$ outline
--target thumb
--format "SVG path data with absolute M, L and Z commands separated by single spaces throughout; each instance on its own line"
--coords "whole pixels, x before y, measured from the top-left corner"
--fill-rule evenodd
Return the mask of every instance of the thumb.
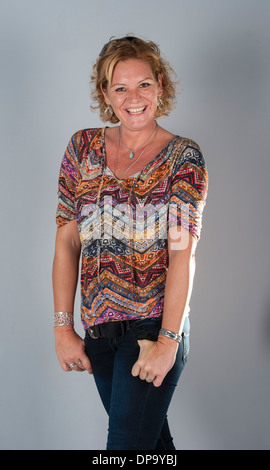
M 134 377 L 138 376 L 140 374 L 141 366 L 139 361 L 143 358 L 142 357 L 143 351 L 147 343 L 147 340 L 137 340 L 137 342 L 140 348 L 139 356 L 137 360 L 133 366 L 132 370 L 131 372 Z
M 81 361 L 83 366 L 88 372 L 90 374 L 94 373 L 93 372 L 92 366 L 90 361 L 88 357 L 85 353 L 82 353 Z
M 140 367 L 138 363 L 138 361 L 136 361 L 135 364 L 134 364 L 131 372 L 132 376 L 136 377 L 137 376 L 139 375 L 140 371 Z

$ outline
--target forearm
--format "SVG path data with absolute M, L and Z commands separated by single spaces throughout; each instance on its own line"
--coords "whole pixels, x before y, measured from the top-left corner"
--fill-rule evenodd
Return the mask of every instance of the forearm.
M 76 221 L 72 221 L 57 230 L 52 278 L 53 280 L 54 306 L 55 312 L 69 312 L 73 314 L 75 297 L 78 279 L 78 272 L 81 249 L 81 245 Z M 54 326 L 55 342 L 55 348 L 61 366 L 64 371 L 69 371 L 73 370 L 80 371 L 86 370 L 92 374 L 92 369 L 91 364 L 85 352 L 85 345 L 83 340 L 75 331 L 73 327 L 73 322 L 69 323 L 59 326 Z
M 165 287 L 164 305 L 162 327 L 177 334 L 181 334 L 186 316 L 192 291 L 195 269 L 195 254 L 193 250 L 188 254 L 186 255 L 180 252 L 171 253 Z
M 74 303 L 78 279 L 78 274 L 80 254 L 80 250 L 71 243 L 64 241 L 56 242 L 56 247 L 53 265 L 53 282 L 54 304 L 54 308 L 55 312 L 64 311 L 69 312 L 73 312 L 74 307 Z

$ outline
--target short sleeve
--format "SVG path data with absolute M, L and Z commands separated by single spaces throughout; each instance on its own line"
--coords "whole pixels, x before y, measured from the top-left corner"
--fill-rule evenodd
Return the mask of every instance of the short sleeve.
M 196 240 L 199 240 L 202 226 L 202 215 L 206 202 L 208 187 L 208 174 L 204 158 L 200 148 L 195 142 L 189 140 L 182 154 L 177 156 L 172 173 L 172 181 L 170 203 L 170 214 L 169 227 L 176 225 L 184 226 L 194 236 Z
M 56 222 L 58 227 L 60 227 L 72 220 L 76 218 L 75 197 L 79 171 L 78 168 L 77 141 L 77 135 L 74 134 L 69 142 L 61 163 L 58 184 L 58 202 L 56 216 Z

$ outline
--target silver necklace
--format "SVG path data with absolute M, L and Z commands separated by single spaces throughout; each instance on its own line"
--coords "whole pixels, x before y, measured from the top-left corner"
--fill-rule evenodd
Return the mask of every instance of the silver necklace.
M 134 157 L 135 152 L 144 146 L 152 136 L 154 133 L 157 127 L 157 123 L 156 122 L 156 126 L 153 131 L 143 144 L 138 147 L 134 149 L 127 147 L 123 142 L 121 136 L 121 130 L 120 132 L 121 125 L 119 128 L 119 135 L 121 144 L 128 150 L 130 151 L 129 156 L 130 159 L 133 159 Z
M 155 132 L 155 133 L 152 139 L 148 144 L 142 151 L 138 157 L 127 169 L 122 176 L 121 180 L 123 178 L 129 169 L 140 159 L 143 154 L 149 147 L 155 139 L 158 131 L 158 125 L 156 122 L 156 126 L 154 130 Z M 118 163 L 118 159 L 120 144 L 121 139 L 120 134 L 120 126 L 119 129 L 119 137 L 118 142 L 117 155 L 115 167 L 114 172 L 115 176 L 116 176 L 116 168 Z M 118 181 L 120 179 L 116 177 L 117 178 Z M 153 134 L 154 133 L 150 134 L 153 135 Z M 149 139 L 150 138 L 146 139 L 149 140 Z M 141 148 L 140 146 L 139 148 Z

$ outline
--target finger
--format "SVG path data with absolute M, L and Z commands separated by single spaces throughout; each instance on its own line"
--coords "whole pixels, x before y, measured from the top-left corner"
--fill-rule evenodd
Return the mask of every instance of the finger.
M 86 355 L 81 359 L 82 365 L 80 366 L 83 370 L 87 370 L 89 374 L 92 374 L 93 372 L 91 363 L 87 356 Z
M 77 359 L 79 360 L 69 362 L 67 365 L 69 371 L 73 371 L 82 372 L 86 370 L 86 369 L 82 361 L 83 360 Z M 89 368 L 89 364 L 87 364 L 88 366 Z
M 76 364 L 76 368 L 80 371 L 85 371 L 86 369 L 86 368 L 83 363 L 82 360 L 79 360 Z
M 140 376 L 142 380 L 145 380 L 150 383 L 151 382 L 153 382 L 155 378 L 155 375 L 151 369 L 147 370 L 147 369 L 143 371 L 142 370 Z
M 140 368 L 141 369 L 138 363 L 138 360 L 133 366 L 131 373 L 134 377 L 138 376 L 140 372 Z
M 147 375 L 145 380 L 150 383 L 154 381 L 154 378 L 152 378 L 148 375 Z
M 66 369 L 64 370 L 68 371 L 71 371 L 76 370 L 77 366 L 76 362 L 75 360 L 71 360 L 67 362 L 66 363 Z
M 93 371 L 91 363 L 86 353 L 85 352 L 85 345 L 83 342 L 83 351 L 81 353 L 81 358 L 82 366 L 83 366 L 85 370 L 87 370 L 89 374 L 93 374 Z
M 81 361 L 78 359 L 79 360 L 74 359 L 76 360 L 70 360 L 66 362 L 65 367 L 65 368 L 67 371 L 82 370 L 83 366 Z
M 146 380 L 147 374 L 147 372 L 145 370 L 141 369 L 139 376 L 141 380 Z
M 79 372 L 82 372 L 86 370 L 83 365 L 82 362 L 83 361 L 79 361 L 76 365 L 77 366 L 73 369 Z
M 75 370 L 82 372 L 87 370 L 89 374 L 92 374 L 93 372 L 92 367 L 90 362 L 87 357 L 87 360 L 81 361 L 80 361 L 75 365 L 77 366 Z
M 152 383 L 153 383 L 154 386 L 157 387 L 161 386 L 162 382 L 163 382 L 164 376 L 156 376 Z

